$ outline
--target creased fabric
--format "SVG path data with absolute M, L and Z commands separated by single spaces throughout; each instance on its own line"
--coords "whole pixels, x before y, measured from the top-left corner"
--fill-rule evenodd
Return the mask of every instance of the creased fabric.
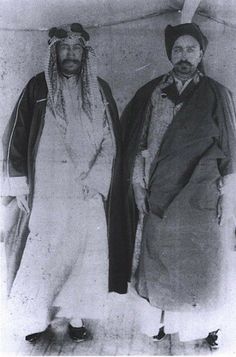
M 128 248 L 128 243 L 125 236 L 123 200 L 123 188 L 121 179 L 122 169 L 121 129 L 116 106 L 110 87 L 104 80 L 98 77 L 97 79 L 104 104 L 109 130 L 107 127 L 106 120 L 100 149 L 93 166 L 94 175 L 97 179 L 93 179 L 92 170 L 87 177 L 87 185 L 104 196 L 104 205 L 107 221 L 109 257 L 109 291 L 115 291 L 123 294 L 127 292 L 128 264 L 127 254 Z M 29 189 L 28 202 L 32 209 L 35 180 L 35 166 L 39 145 L 45 122 L 45 115 L 47 107 L 47 97 L 48 91 L 44 72 L 38 74 L 30 80 L 22 92 L 12 114 L 4 133 L 3 142 L 3 168 L 4 178 L 26 177 Z M 5 204 L 4 210 L 5 216 L 2 237 L 5 242 L 8 273 L 8 292 L 10 291 L 20 265 L 29 233 L 29 215 L 19 209 L 15 198 L 9 196 L 4 198 Z M 105 170 L 106 162 L 115 148 L 116 155 L 112 163 L 112 176 L 110 188 L 107 184 L 110 173 Z M 108 146 L 112 139 L 112 147 Z
M 151 165 L 161 145 L 164 136 L 175 115 L 176 115 L 181 108 L 183 104 L 181 101 L 177 103 L 170 99 L 163 90 L 175 83 L 180 95 L 192 80 L 195 85 L 198 84 L 202 75 L 198 70 L 193 78 L 188 81 L 185 85 L 180 87 L 172 71 L 171 71 L 162 78 L 161 82 L 157 85 L 152 94 L 145 115 L 145 121 L 141 136 L 138 150 L 135 162 L 133 174 L 133 183 L 139 183 L 142 187 L 147 188 L 148 186 Z
M 235 114 L 230 92 L 218 83 L 205 76 L 201 76 L 197 82 L 191 81 L 183 91 L 179 93 L 174 82 L 161 90 L 165 99 L 168 113 L 169 99 L 176 106 L 180 105 L 161 140 L 161 145 L 156 152 L 149 171 L 147 194 L 150 210 L 144 218 L 143 225 L 137 229 L 142 231 L 141 243 L 139 234 L 135 249 L 134 264 L 137 268 L 132 281 L 139 296 L 149 301 L 151 307 L 168 312 L 167 330 L 171 332 L 171 315 L 178 326 L 175 332 L 180 331 L 182 340 L 206 337 L 200 325 L 205 323 L 204 318 L 209 315 L 208 328 L 219 328 L 219 310 L 223 314 L 228 311 L 229 303 L 227 294 L 232 287 L 228 278 L 230 268 L 228 259 L 232 251 L 235 227 L 231 219 L 226 225 L 220 226 L 217 212 L 219 199 L 224 190 L 220 189 L 223 181 L 226 193 L 231 185 L 235 172 L 236 137 L 235 132 Z M 140 150 L 139 143 L 146 137 L 144 148 L 148 150 L 148 136 L 152 131 L 145 130 L 148 116 L 150 99 L 163 77 L 152 81 L 139 90 L 127 108 L 122 118 L 125 132 L 124 141 L 127 145 L 125 156 L 127 171 L 125 175 L 128 233 L 131 239 L 136 233 L 138 217 L 132 190 L 133 165 Z M 194 313 L 200 326 L 198 332 L 196 325 L 189 335 L 184 325 L 180 325 L 180 316 L 194 318 Z M 158 320 L 157 330 L 160 325 Z M 229 174 L 232 180 L 228 179 Z
M 99 194 L 93 199 L 85 201 L 83 195 L 82 184 L 77 178 L 73 163 L 67 151 L 50 110 L 45 114 L 45 123 L 39 146 L 36 162 L 34 198 L 29 224 L 30 231 L 20 266 L 10 293 L 8 308 L 14 319 L 15 328 L 21 326 L 21 330 L 24 334 L 45 329 L 50 320 L 53 306 L 58 310 L 59 315 L 71 319 L 77 316 L 84 317 L 104 317 L 106 301 L 106 297 L 108 290 L 108 255 L 107 234 L 105 214 L 102 200 Z M 85 136 L 82 127 L 77 132 L 78 139 Z M 95 293 L 99 295 L 94 300 Z

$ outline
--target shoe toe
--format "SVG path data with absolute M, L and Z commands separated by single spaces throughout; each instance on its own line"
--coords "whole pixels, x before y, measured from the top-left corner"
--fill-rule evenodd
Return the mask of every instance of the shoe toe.
M 208 344 L 211 349 L 218 349 L 220 347 L 222 339 L 222 335 L 220 330 L 219 329 L 217 330 L 212 332 L 208 334 L 208 335 L 206 339 L 206 340 Z
M 153 341 L 157 341 L 158 342 L 162 341 L 166 336 L 165 331 L 164 333 L 164 328 L 162 328 L 164 327 L 160 328 L 158 334 L 154 336 L 153 337 Z
M 30 343 L 37 341 L 41 336 L 43 332 L 38 332 L 40 333 L 35 333 L 25 336 L 25 340 L 28 342 L 32 342 Z

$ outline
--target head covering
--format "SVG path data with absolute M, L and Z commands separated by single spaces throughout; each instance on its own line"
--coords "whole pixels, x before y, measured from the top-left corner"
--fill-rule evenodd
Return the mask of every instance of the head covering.
M 208 42 L 207 38 L 206 37 L 201 31 L 198 25 L 193 23 L 186 23 L 175 26 L 168 25 L 165 30 L 165 45 L 168 58 L 171 60 L 171 53 L 175 42 L 180 36 L 189 35 L 193 37 L 199 42 L 200 48 L 201 48 L 203 52 L 205 52 Z
M 59 27 L 61 28 L 54 27 L 50 29 L 48 35 L 49 35 L 49 39 L 48 43 L 50 44 L 52 42 L 56 39 L 63 39 L 71 37 L 74 37 L 81 38 L 82 41 L 85 45 L 85 42 L 89 41 L 90 37 L 88 33 L 86 32 L 81 24 L 77 23 L 74 23 L 70 25 L 66 25 Z
M 58 69 L 56 46 L 57 43 L 66 39 L 74 39 L 75 41 L 80 43 L 84 50 L 81 65 L 80 79 L 78 82 L 78 93 L 82 98 L 82 108 L 91 122 L 96 121 L 101 122 L 104 117 L 104 105 L 101 96 L 97 76 L 97 67 L 95 51 L 89 44 L 89 35 L 83 28 L 82 24 L 73 24 L 59 27 L 59 28 L 54 27 L 49 30 L 49 41 L 48 54 L 46 59 L 45 72 L 45 76 L 48 88 L 48 105 L 55 117 L 57 123 L 62 133 L 66 136 L 67 125 L 63 97 L 62 83 L 60 71 Z

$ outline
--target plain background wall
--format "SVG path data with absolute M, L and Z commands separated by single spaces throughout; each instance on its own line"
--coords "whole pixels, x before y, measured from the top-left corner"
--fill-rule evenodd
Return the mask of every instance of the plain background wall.
M 98 58 L 98 74 L 110 83 L 120 113 L 139 87 L 154 78 L 169 70 L 171 67 L 165 53 L 164 42 L 164 29 L 167 24 L 180 24 L 181 13 L 176 12 L 167 12 L 160 15 L 110 26 L 92 27 L 88 30 L 91 36 L 91 44 L 96 50 Z M 32 30 L 25 28 L 16 30 L 0 29 L 0 89 L 1 93 L 0 100 L 1 115 L 0 126 L 0 135 L 1 135 L 18 97 L 22 89 L 31 77 L 44 69 L 44 61 L 47 48 L 47 30 Z M 193 20 L 199 25 L 208 38 L 209 45 L 205 55 L 205 69 L 207 74 L 225 85 L 236 94 L 236 30 L 235 25 L 227 25 L 213 20 L 204 16 L 196 15 Z M 50 26 L 67 22 L 70 5 L 68 0 L 67 13 L 60 13 L 56 24 L 51 22 Z M 227 2 L 217 0 L 217 4 L 223 8 L 227 17 Z M 80 17 L 73 13 L 70 17 L 70 22 L 80 22 Z M 21 11 L 18 15 L 19 22 L 24 25 Z M 111 8 L 110 13 L 110 21 L 114 17 Z M 109 14 L 109 0 L 106 9 Z M 18 5 L 21 1 L 16 3 L 16 10 Z M 106 0 L 102 4 L 106 6 Z M 25 15 L 27 23 L 27 11 Z M 163 5 L 163 1 L 158 2 Z

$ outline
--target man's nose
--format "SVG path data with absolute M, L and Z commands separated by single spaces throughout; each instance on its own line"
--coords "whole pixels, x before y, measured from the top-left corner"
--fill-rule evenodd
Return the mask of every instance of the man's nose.
M 67 55 L 67 57 L 72 58 L 74 58 L 75 54 L 72 48 L 68 48 Z
M 187 59 L 187 53 L 184 49 L 182 52 L 182 59 L 185 60 Z

